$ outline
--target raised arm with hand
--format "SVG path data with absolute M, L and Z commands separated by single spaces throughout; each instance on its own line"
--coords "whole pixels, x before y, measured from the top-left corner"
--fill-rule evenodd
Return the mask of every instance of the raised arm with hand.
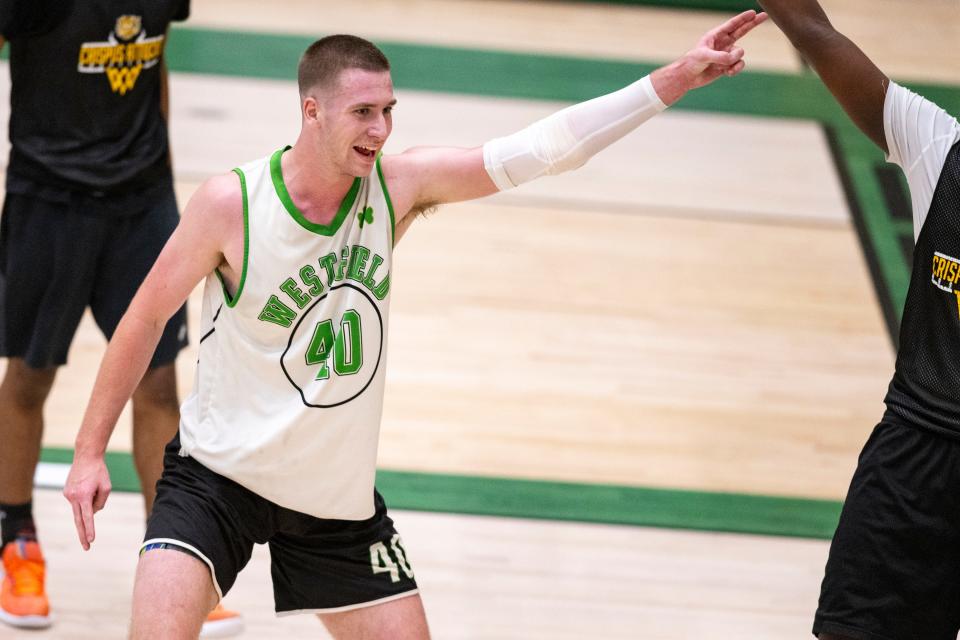
M 887 144 L 884 133 L 883 116 L 884 103 L 889 80 L 861 49 L 833 27 L 817 0 L 759 0 L 760 4 L 813 68 L 855 124 L 876 144 L 886 152 Z
M 224 252 L 224 240 L 237 224 L 242 224 L 242 205 L 240 189 L 236 176 L 232 174 L 211 179 L 200 188 L 187 206 L 179 224 L 125 313 L 108 345 L 76 440 L 73 463 L 63 492 L 71 506 L 81 546 L 87 551 L 95 537 L 94 514 L 105 506 L 111 486 L 104 458 L 107 443 L 123 408 L 145 373 L 167 321 L 179 308 L 199 281 L 216 268 L 229 272 L 230 261 L 224 261 L 224 254 L 242 253 L 242 246 Z
M 618 91 L 564 109 L 509 136 L 495 139 L 475 149 L 416 148 L 399 155 L 384 157 L 383 167 L 398 218 L 398 230 L 410 223 L 404 220 L 406 215 L 442 203 L 474 199 L 517 186 L 544 175 L 553 175 L 582 166 L 589 158 L 627 134 L 657 113 L 681 98 L 687 91 L 707 85 L 723 75 L 734 76 L 744 68 L 744 51 L 735 43 L 765 20 L 765 14 L 747 10 L 706 33 L 693 48 L 674 62 L 656 70 L 648 76 Z

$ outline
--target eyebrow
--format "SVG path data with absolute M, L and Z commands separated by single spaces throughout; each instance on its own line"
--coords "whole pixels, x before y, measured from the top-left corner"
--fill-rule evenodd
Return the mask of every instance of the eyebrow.
M 373 103 L 359 103 L 350 106 L 350 109 L 365 108 L 373 108 L 379 105 Z M 385 106 L 392 107 L 397 104 L 397 99 L 393 99 Z

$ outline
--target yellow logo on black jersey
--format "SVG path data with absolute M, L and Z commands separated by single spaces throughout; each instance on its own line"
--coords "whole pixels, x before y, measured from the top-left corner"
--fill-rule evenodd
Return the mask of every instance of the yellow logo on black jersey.
M 79 52 L 78 71 L 82 73 L 105 73 L 113 92 L 123 95 L 133 89 L 142 70 L 155 66 L 159 61 L 163 51 L 165 35 L 149 37 L 143 29 L 141 16 L 133 15 L 122 15 L 117 19 L 114 29 L 103 42 L 87 42 L 82 44 Z
M 960 280 L 960 259 L 949 256 L 939 252 L 935 252 L 932 264 L 932 273 L 931 282 L 940 289 L 946 292 L 955 294 L 958 304 L 958 313 L 960 313 L 960 290 L 955 288 L 956 283 Z

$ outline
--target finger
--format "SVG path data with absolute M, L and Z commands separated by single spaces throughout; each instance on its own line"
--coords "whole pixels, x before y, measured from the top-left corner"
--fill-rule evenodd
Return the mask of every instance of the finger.
M 707 49 L 701 49 L 696 52 L 696 57 L 699 62 L 706 64 L 712 64 L 727 67 L 734 65 L 743 57 L 743 50 L 739 48 L 735 48 L 729 52 L 723 51 L 718 51 Z
M 91 500 L 87 499 L 86 501 L 81 501 L 80 505 L 80 512 L 83 523 L 87 544 L 85 548 L 89 548 L 90 543 L 94 542 L 95 536 L 94 520 Z
M 736 75 L 742 71 L 745 66 L 745 62 L 742 60 L 735 64 L 725 70 L 726 75 L 731 77 Z
M 707 71 L 705 75 L 708 83 L 712 82 L 718 78 L 726 74 L 727 67 L 723 67 L 716 65 L 712 65 Z
M 93 512 L 95 513 L 104 508 L 111 490 L 111 486 L 107 485 L 100 488 L 95 495 L 93 503 Z
M 724 36 L 729 37 L 736 32 L 742 27 L 753 22 L 758 14 L 753 10 L 748 10 L 728 20 L 712 30 L 708 32 L 708 36 Z
M 767 13 L 760 13 L 751 21 L 741 26 L 733 32 L 728 35 L 734 41 L 738 40 L 767 20 Z
M 75 526 L 77 531 L 79 540 L 82 547 L 85 551 L 89 549 L 89 544 L 87 541 L 84 525 L 80 510 L 79 504 L 73 500 L 68 498 L 70 501 L 73 513 Z

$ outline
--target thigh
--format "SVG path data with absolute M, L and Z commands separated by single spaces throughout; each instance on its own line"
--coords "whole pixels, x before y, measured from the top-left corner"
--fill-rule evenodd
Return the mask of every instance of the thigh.
M 320 618 L 335 640 L 343 640 L 355 638 L 362 638 L 370 640 L 428 640 L 430 636 L 422 601 L 418 593 L 399 599 L 367 607 L 337 613 L 319 614 Z
M 198 638 L 203 621 L 218 600 L 208 568 L 194 556 L 170 548 L 142 553 L 138 564 L 134 588 L 132 620 L 130 637 L 135 640 L 178 638 Z
M 294 613 L 335 613 L 377 605 L 417 594 L 417 584 L 406 552 L 381 497 L 376 493 L 375 500 L 376 508 L 374 517 L 364 521 L 325 520 L 282 509 L 278 518 L 278 531 L 269 541 L 276 610 L 279 615 Z
M 880 424 L 864 447 L 831 545 L 813 632 L 877 640 L 921 638 L 928 640 L 956 640 L 959 621 L 957 604 L 960 600 L 960 536 L 958 532 L 957 467 L 960 463 L 960 443 L 924 430 L 898 425 Z
M 102 254 L 90 302 L 91 310 L 98 326 L 109 340 L 130 303 L 180 219 L 172 186 L 160 185 L 151 189 L 142 196 L 130 197 L 129 206 L 137 213 L 113 219 L 107 242 L 107 250 Z M 150 365 L 151 369 L 174 361 L 178 351 L 187 345 L 186 309 L 184 305 L 167 323 Z
M 0 356 L 23 358 L 27 365 L 37 369 L 64 364 L 76 329 L 89 302 L 98 259 L 107 233 L 103 221 L 74 211 L 69 202 L 58 203 L 20 193 L 8 193 L 4 202 L 0 233 Z
M 200 560 L 210 573 L 216 593 L 221 597 L 227 593 L 250 558 L 254 543 L 265 543 L 270 534 L 271 518 L 269 503 L 234 482 L 211 471 L 191 458 L 180 456 L 179 437 L 175 437 L 165 450 L 163 474 L 157 484 L 157 493 L 147 524 L 142 550 L 163 546 L 174 546 Z

